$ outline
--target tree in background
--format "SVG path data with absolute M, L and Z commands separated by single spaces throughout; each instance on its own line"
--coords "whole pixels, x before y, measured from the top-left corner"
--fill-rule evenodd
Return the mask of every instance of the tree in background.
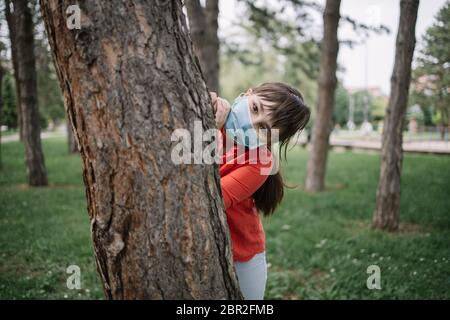
M 10 44 L 11 54 L 11 58 L 13 66 L 15 83 L 16 97 L 17 104 L 16 105 L 17 125 L 19 129 L 19 136 L 21 141 L 23 141 L 23 127 L 21 111 L 20 102 L 20 97 L 19 72 L 18 59 L 17 46 L 16 15 L 17 15 L 11 0 L 4 0 L 5 13 L 5 17 L 7 21 L 9 33 Z
M 340 0 L 327 0 L 325 10 L 323 15 L 324 27 L 324 34 L 322 43 L 319 82 L 319 87 L 316 117 L 312 134 L 312 144 L 307 169 L 305 185 L 306 191 L 313 192 L 323 191 L 325 187 L 325 182 L 326 166 L 329 144 L 329 137 L 331 130 L 331 123 L 335 98 L 335 91 L 337 83 L 336 73 L 337 67 L 337 58 L 339 47 L 337 33 L 340 17 Z
M 413 80 L 411 94 L 412 104 L 418 104 L 422 109 L 425 116 L 425 120 L 428 125 L 432 124 L 432 119 L 430 114 L 434 114 L 436 120 L 440 125 L 442 138 L 443 138 L 447 127 L 447 133 L 450 129 L 450 2 L 447 1 L 443 8 L 437 14 L 435 23 L 428 29 L 423 37 L 423 48 L 420 50 L 415 62 L 416 65 L 413 74 Z
M 62 97 L 51 57 L 51 55 L 45 31 L 39 11 L 39 5 L 37 1 L 30 1 L 29 4 L 34 26 L 35 54 L 36 59 L 37 89 L 37 93 L 39 109 L 39 119 L 41 128 L 46 128 L 51 123 L 53 129 L 63 121 L 65 115 Z M 16 91 L 16 98 L 9 101 L 14 101 L 14 106 L 18 109 L 14 112 L 8 111 L 8 115 L 14 115 L 14 123 L 11 123 L 12 118 L 10 116 L 7 121 L 10 128 L 20 128 L 20 120 L 21 113 L 19 112 L 20 104 L 15 102 L 20 94 L 20 87 L 18 84 L 18 77 L 16 28 L 14 20 L 16 14 L 13 4 L 10 0 L 5 0 L 0 2 L 0 10 L 7 22 L 9 40 L 6 44 L 10 54 L 5 57 L 7 66 L 12 65 L 16 82 L 13 87 Z M 8 69 L 7 73 L 11 72 Z
M 379 229 L 390 231 L 397 231 L 399 226 L 400 188 L 402 163 L 403 153 L 402 149 L 403 129 L 408 100 L 408 93 L 411 80 L 411 66 L 415 45 L 415 30 L 419 0 L 402 0 L 400 3 L 400 18 L 396 44 L 395 62 L 391 80 L 391 90 L 386 118 L 383 127 L 382 142 L 380 175 L 377 193 L 376 207 L 373 218 L 373 227 Z
M 2 165 L 1 144 L 1 134 L 2 134 L 1 130 L 2 118 L 4 101 L 3 100 L 3 90 L 2 92 L 3 86 L 3 79 L 6 73 L 6 70 L 3 65 L 4 63 L 3 58 L 2 56 L 5 49 L 5 46 L 1 40 L 0 41 L 0 169 L 2 169 Z M 1 29 L 1 21 L 0 23 L 0 31 Z
M 219 0 L 206 0 L 205 7 L 202 7 L 200 0 L 185 0 L 185 5 L 187 10 L 189 22 L 189 28 L 193 43 L 195 54 L 198 56 L 202 72 L 207 84 L 209 91 L 219 92 L 219 71 L 220 67 L 219 50 L 220 44 L 218 36 L 218 26 Z
M 53 63 L 46 33 L 44 27 L 39 37 L 36 41 L 37 55 L 38 94 L 41 116 L 45 121 L 46 125 L 50 121 L 53 130 L 57 128 L 64 121 L 67 134 L 67 141 L 68 151 L 70 154 L 74 154 L 78 153 L 78 148 L 76 140 L 70 121 L 66 115 L 64 108 L 64 103 L 55 68 Z M 44 23 L 38 13 L 39 22 Z
M 204 130 L 215 127 L 209 94 L 194 55 L 180 1 L 158 1 L 136 0 L 124 2 L 119 0 L 78 2 L 83 21 L 89 22 L 74 30 L 67 30 L 65 10 L 73 1 L 41 0 L 41 8 L 59 79 L 64 95 L 66 110 L 79 142 L 95 257 L 106 297 L 110 299 L 242 299 L 232 262 L 231 245 L 220 189 L 220 178 L 217 165 L 199 164 L 175 164 L 171 157 L 173 132 L 177 128 L 187 128 L 192 135 L 194 121 L 199 121 Z
M 65 117 L 64 104 L 55 69 L 53 64 L 50 50 L 45 32 L 42 31 L 35 40 L 36 58 L 37 85 L 38 101 L 41 119 L 44 124 L 50 123 L 53 129 L 65 121 Z
M 13 129 L 17 128 L 18 122 L 17 124 L 16 94 L 14 84 L 14 77 L 10 73 L 6 73 L 3 80 L 2 87 L 2 96 L 3 106 L 1 116 L 1 120 L 0 125 L 3 125 Z
M 20 100 L 19 98 L 23 129 L 23 138 L 25 149 L 25 159 L 29 186 L 44 186 L 48 184 L 43 152 L 41 144 L 39 116 L 37 96 L 37 84 L 34 37 L 34 26 L 32 12 L 29 5 L 29 1 L 19 0 L 14 0 L 14 10 L 16 33 L 17 65 L 19 72 Z
M 0 127 L 5 126 L 9 129 L 17 127 L 17 114 L 14 89 L 12 82 L 10 71 L 8 68 L 8 61 L 6 53 L 8 48 L 4 40 L 0 38 Z M 8 28 L 6 17 L 7 15 L 5 6 L 7 1 L 4 2 L 0 1 L 0 37 L 4 33 L 2 31 Z M 1 165 L 1 154 L 0 156 L 0 167 Z M 0 133 L 0 141 L 1 139 L 1 131 Z M 1 140 L 0 142 L 0 149 L 1 147 Z

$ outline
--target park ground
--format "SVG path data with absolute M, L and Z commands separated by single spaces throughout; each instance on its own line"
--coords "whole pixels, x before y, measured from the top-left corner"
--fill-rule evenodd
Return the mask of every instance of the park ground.
M 281 167 L 288 184 L 299 186 L 287 190 L 283 204 L 272 217 L 263 219 L 267 240 L 268 280 L 265 299 L 450 299 L 450 157 L 444 156 L 406 154 L 403 165 L 401 211 L 401 230 L 397 233 L 387 233 L 371 230 L 370 224 L 374 208 L 379 169 L 379 156 L 375 154 L 344 152 L 331 152 L 329 156 L 327 183 L 327 191 L 319 194 L 308 194 L 302 189 L 308 152 L 296 145 L 288 154 L 288 162 Z M 43 144 L 50 186 L 45 188 L 29 188 L 26 183 L 23 148 L 19 142 L 2 143 L 2 156 L 3 168 L 0 172 L 0 299 L 102 299 L 103 295 L 93 256 L 80 159 L 78 155 L 68 155 L 65 137 L 51 137 L 43 140 Z M 78 265 L 81 270 L 81 290 L 69 290 L 66 285 L 68 265 Z M 367 268 L 371 265 L 378 265 L 381 271 L 381 290 L 368 290 L 366 283 L 368 277 Z

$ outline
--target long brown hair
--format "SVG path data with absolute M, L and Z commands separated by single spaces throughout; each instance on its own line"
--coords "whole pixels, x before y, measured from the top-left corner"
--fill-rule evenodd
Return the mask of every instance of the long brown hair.
M 289 142 L 294 135 L 304 129 L 310 118 L 310 110 L 305 103 L 302 94 L 296 89 L 286 84 L 278 82 L 273 82 L 269 83 L 264 83 L 256 87 L 252 88 L 252 92 L 269 103 L 263 107 L 270 109 L 270 117 L 272 121 L 272 128 L 279 129 L 279 136 L 280 160 L 281 158 L 281 150 L 284 149 L 284 158 L 286 161 L 286 153 Z M 265 217 L 272 215 L 284 196 L 284 183 L 280 171 L 268 177 L 265 182 L 253 195 L 257 209 L 263 212 Z M 270 150 L 270 143 L 268 146 Z

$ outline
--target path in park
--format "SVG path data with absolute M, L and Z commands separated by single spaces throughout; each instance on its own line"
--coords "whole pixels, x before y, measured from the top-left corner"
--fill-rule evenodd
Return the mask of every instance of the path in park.
M 378 133 L 373 133 L 369 136 L 365 136 L 362 134 L 343 132 L 344 133 L 332 134 L 330 137 L 330 143 L 333 148 L 340 148 L 348 150 L 362 150 L 381 151 L 381 137 Z M 450 142 L 447 140 L 440 140 L 436 138 L 431 139 L 429 138 L 411 138 L 405 136 L 403 140 L 403 151 L 410 153 L 420 153 L 435 154 L 450 155 Z M 306 142 L 306 134 L 302 133 L 296 143 L 304 145 Z
M 55 137 L 62 137 L 66 135 L 66 133 L 58 130 L 59 131 L 43 132 L 41 134 L 41 139 L 45 139 Z M 17 133 L 1 137 L 1 143 L 8 143 L 10 142 L 19 141 L 19 134 Z
M 444 154 L 450 154 L 450 142 L 446 141 L 438 141 L 430 140 L 418 141 L 410 140 L 412 141 L 404 140 L 403 143 L 403 151 L 406 152 L 421 153 Z M 367 140 L 362 139 L 358 140 L 354 140 L 344 139 L 331 136 L 330 142 L 333 147 L 342 147 L 346 149 L 379 150 L 381 149 L 381 141 Z

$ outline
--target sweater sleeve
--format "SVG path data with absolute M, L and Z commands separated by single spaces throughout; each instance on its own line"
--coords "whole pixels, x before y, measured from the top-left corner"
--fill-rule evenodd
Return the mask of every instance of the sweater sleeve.
M 241 167 L 240 167 L 221 178 L 222 193 L 224 200 L 225 210 L 239 202 L 250 197 L 261 187 L 268 177 L 268 175 L 261 174 L 261 165 L 246 165 Z

